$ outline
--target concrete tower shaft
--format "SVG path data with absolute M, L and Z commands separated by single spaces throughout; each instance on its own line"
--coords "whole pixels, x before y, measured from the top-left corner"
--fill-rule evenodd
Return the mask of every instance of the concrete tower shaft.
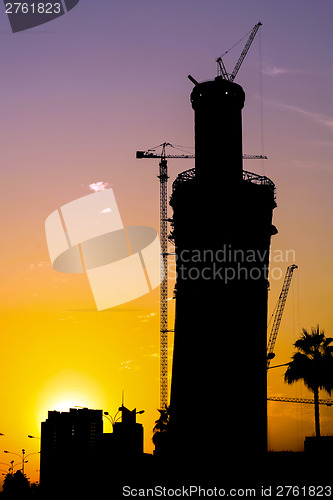
M 216 183 L 222 180 L 230 186 L 239 184 L 242 180 L 242 111 L 245 99 L 245 94 L 241 86 L 217 76 L 214 81 L 203 82 L 195 86 L 191 95 L 191 101 L 195 114 L 195 164 L 196 176 L 200 184 L 212 186 L 212 175 Z
M 175 334 L 171 394 L 170 443 L 173 450 L 195 459 L 216 460 L 216 452 L 238 460 L 239 456 L 264 455 L 267 444 L 267 408 L 266 351 L 268 267 L 271 235 L 276 231 L 272 223 L 272 215 L 275 204 L 274 183 L 265 177 L 242 171 L 242 110 L 244 103 L 244 91 L 240 86 L 217 77 L 216 80 L 195 85 L 190 99 L 195 112 L 195 170 L 180 174 L 174 183 L 170 204 L 173 208 L 173 236 L 175 241 L 177 269 Z

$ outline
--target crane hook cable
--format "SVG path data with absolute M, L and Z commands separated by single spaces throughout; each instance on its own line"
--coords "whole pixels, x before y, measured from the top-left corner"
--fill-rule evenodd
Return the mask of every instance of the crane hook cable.
M 220 58 L 222 58 L 223 57 L 235 47 L 249 35 L 252 31 L 252 29 L 247 33 L 237 42 L 230 48 L 221 55 Z

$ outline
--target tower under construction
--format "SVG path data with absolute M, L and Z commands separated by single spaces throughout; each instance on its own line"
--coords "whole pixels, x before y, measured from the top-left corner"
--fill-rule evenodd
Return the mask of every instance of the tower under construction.
M 246 96 L 240 85 L 219 76 L 212 81 L 198 83 L 193 79 L 195 86 L 191 94 L 191 101 L 195 116 L 195 168 L 181 173 L 174 182 L 170 203 L 174 211 L 172 235 L 174 239 L 177 265 L 175 334 L 170 407 L 170 444 L 179 454 L 191 457 L 216 457 L 220 454 L 233 457 L 265 454 L 267 444 L 267 384 L 266 375 L 268 266 L 271 236 L 277 231 L 271 222 L 275 201 L 275 185 L 266 177 L 244 171 L 242 165 L 242 110 Z

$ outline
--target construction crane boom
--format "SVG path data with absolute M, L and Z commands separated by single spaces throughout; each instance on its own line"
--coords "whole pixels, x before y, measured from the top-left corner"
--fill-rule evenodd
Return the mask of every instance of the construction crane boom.
M 268 369 L 271 360 L 274 356 L 273 352 L 282 317 L 288 294 L 293 273 L 294 270 L 298 268 L 298 266 L 294 264 L 287 268 L 281 292 L 279 298 L 273 323 L 267 347 L 267 367 Z
M 267 397 L 267 400 L 271 401 L 275 401 L 288 402 L 297 403 L 314 404 L 314 400 L 310 399 L 301 398 L 297 398 L 277 397 Z M 319 404 L 320 404 L 328 406 L 328 407 L 333 406 L 333 400 L 325 399 L 320 399 L 318 400 Z
M 250 47 L 257 32 L 262 24 L 261 22 L 258 22 L 253 29 L 242 52 L 239 58 L 231 75 L 230 76 L 230 81 L 234 81 L 235 78 L 245 58 Z
M 251 155 L 243 154 L 243 159 L 267 159 L 267 156 L 265 155 Z
M 230 76 L 227 72 L 223 61 L 222 56 L 215 60 L 219 66 L 219 74 L 222 78 L 233 82 L 246 56 L 257 32 L 262 24 L 261 22 L 258 22 L 252 30 L 243 50 Z
M 149 150 L 147 151 L 137 151 L 136 154 L 136 158 L 139 159 L 155 158 L 174 159 L 194 159 L 196 155 L 192 154 L 183 154 L 179 155 L 169 154 L 165 154 L 163 157 L 162 154 L 158 154 L 154 153 Z M 263 155 L 251 155 L 243 154 L 243 159 L 267 159 L 267 156 Z M 168 145 L 168 143 L 165 144 Z
M 152 152 L 148 150 L 149 151 L 137 151 L 136 153 L 136 157 L 137 159 L 156 158 L 164 158 L 171 159 L 169 158 L 180 159 L 184 158 L 187 159 L 191 159 L 195 156 L 191 154 L 187 155 L 183 154 L 184 155 L 174 155 L 170 154 L 166 155 L 158 154 Z

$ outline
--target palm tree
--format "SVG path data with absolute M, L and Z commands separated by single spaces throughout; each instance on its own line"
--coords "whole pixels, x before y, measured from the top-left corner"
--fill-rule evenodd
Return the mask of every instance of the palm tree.
M 289 364 L 284 376 L 285 383 L 291 384 L 299 380 L 303 380 L 305 385 L 314 393 L 315 421 L 316 438 L 320 438 L 319 400 L 319 390 L 323 389 L 331 395 L 333 388 L 333 346 L 331 345 L 333 338 L 325 336 L 324 330 L 319 331 L 319 324 L 316 328 L 312 327 L 310 333 L 303 327 L 301 337 L 293 344 L 297 351 L 292 357 L 292 361 Z

